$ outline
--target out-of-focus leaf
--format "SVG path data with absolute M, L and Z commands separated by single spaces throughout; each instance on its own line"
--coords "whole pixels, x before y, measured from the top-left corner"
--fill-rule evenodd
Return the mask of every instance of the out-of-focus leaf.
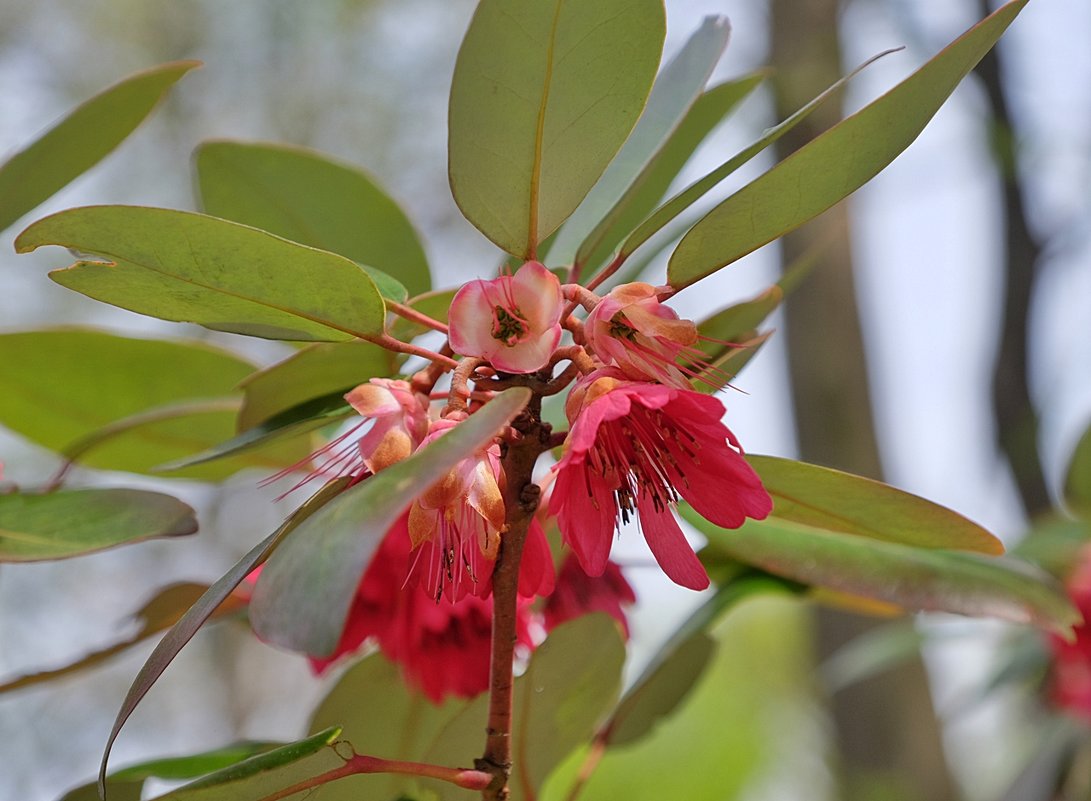
M 467 707 L 468 702 L 453 697 L 438 705 L 433 704 L 423 694 L 408 688 L 398 668 L 377 653 L 363 659 L 346 671 L 315 711 L 309 724 L 312 732 L 334 725 L 343 726 L 345 739 L 351 742 L 358 752 L 395 760 L 422 761 L 426 750 L 445 730 L 448 723 Z M 362 798 L 417 798 L 428 793 L 462 799 L 472 798 L 470 792 L 442 783 L 394 773 L 348 777 L 323 787 L 315 793 L 317 801 L 357 801 Z M 482 744 L 476 740 L 463 744 L 463 756 L 451 764 L 472 764 L 473 751 Z
M 412 456 L 358 484 L 326 506 L 296 532 L 280 548 L 263 571 L 255 589 L 250 615 L 254 630 L 264 641 L 314 656 L 324 656 L 333 652 L 340 638 L 349 607 L 363 573 L 382 537 L 415 497 L 436 482 L 463 459 L 487 445 L 526 404 L 530 391 L 517 387 L 501 393 L 459 425 Z
M 820 675 L 827 693 L 838 692 L 859 682 L 881 674 L 920 654 L 921 647 L 928 641 L 928 635 L 916 628 L 912 620 L 903 619 L 870 630 L 841 647 L 820 666 Z
M 197 323 L 212 329 L 265 338 L 305 341 L 338 341 L 383 334 L 385 307 L 375 284 L 364 270 L 344 257 L 300 245 L 256 229 L 205 215 L 173 210 L 130 206 L 100 206 L 71 209 L 40 220 L 21 233 L 16 241 L 17 252 L 26 253 L 44 245 L 59 245 L 105 258 L 109 262 L 81 260 L 70 267 L 49 273 L 53 281 L 97 300 L 162 319 Z
M 653 83 L 665 33 L 665 12 L 660 0 L 543 0 L 513 3 L 508 0 L 483 0 L 477 7 L 456 61 L 449 106 L 449 177 L 454 198 L 468 220 L 505 251 L 525 258 L 572 213 L 606 168 L 634 126 Z
M 569 264 L 579 251 L 584 257 L 601 242 L 602 232 L 597 230 L 622 198 L 626 191 L 648 166 L 680 123 L 702 91 L 727 44 L 731 28 L 725 16 L 708 16 L 656 78 L 645 107 L 631 134 L 593 187 L 561 229 L 549 253 L 550 260 L 560 264 Z M 596 241 L 589 241 L 590 234 Z
M 877 481 L 824 467 L 777 457 L 749 455 L 747 459 L 760 476 L 766 489 L 774 499 L 773 514 L 781 519 L 803 523 L 833 531 L 924 548 L 956 549 L 991 554 L 1003 553 L 1003 544 L 982 527 L 949 509 Z
M 1091 520 L 1052 517 L 1036 520 L 1027 534 L 1013 549 L 1013 553 L 1019 557 L 1033 562 L 1054 575 L 1063 579 L 1079 564 L 1081 551 L 1091 545 Z
M 212 140 L 199 146 L 194 156 L 202 207 L 209 214 L 259 228 L 300 243 L 335 253 L 388 274 L 415 295 L 429 290 L 431 285 L 428 263 L 415 228 L 398 205 L 365 171 L 310 150 L 282 144 Z
M 913 142 L 963 78 L 989 50 L 1028 1 L 1014 0 L 980 22 L 892 90 L 796 151 L 773 168 L 714 208 L 685 236 L 673 254 L 668 269 L 668 283 L 677 290 L 686 287 L 817 216 L 870 180 Z
M 99 93 L 78 107 L 34 142 L 0 165 L 0 230 L 4 229 L 96 164 L 118 146 L 150 114 L 174 83 L 201 62 L 179 61 L 164 64 L 135 74 Z
M 909 611 L 940 611 L 973 616 L 988 616 L 1026 624 L 1032 624 L 1064 634 L 1080 617 L 1055 579 L 1027 563 L 1004 557 L 988 558 L 969 553 L 921 548 L 825 530 L 777 518 L 747 522 L 742 528 L 732 531 L 720 529 L 684 506 L 682 515 L 710 539 L 706 549 L 804 584 L 828 587 L 840 591 L 893 603 Z
M 147 473 L 157 464 L 200 451 L 233 435 L 237 399 L 225 398 L 254 367 L 240 357 L 204 344 L 135 339 L 96 331 L 71 328 L 0 334 L 0 424 L 43 446 L 89 467 Z M 310 448 L 280 446 L 217 465 L 179 473 L 184 477 L 219 480 L 244 467 L 278 468 L 304 457 Z
M 105 747 L 100 767 L 99 782 L 100 790 L 104 785 L 110 752 L 120 731 L 139 703 L 184 646 L 210 617 L 215 614 L 247 575 L 263 563 L 280 544 L 284 537 L 339 493 L 347 485 L 347 479 L 340 479 L 328 483 L 290 515 L 279 528 L 247 553 L 223 576 L 219 579 L 182 615 L 155 647 L 131 685 L 119 710 Z
M 1067 469 L 1064 490 L 1065 501 L 1070 510 L 1081 517 L 1091 520 L 1091 428 L 1090 426 L 1080 439 L 1074 450 Z
M 345 343 L 321 343 L 307 346 L 286 359 L 246 377 L 240 385 L 244 393 L 244 402 L 238 416 L 237 428 L 241 432 L 254 428 L 301 404 L 339 391 L 345 392 L 373 377 L 389 376 L 394 371 L 393 354 L 378 346 L 365 341 L 354 341 Z
M 694 383 L 699 390 L 709 392 L 721 389 L 745 366 L 772 334 L 772 331 L 760 333 L 755 329 L 779 306 L 784 294 L 779 286 L 775 285 L 754 298 L 731 306 L 715 314 L 698 324 L 699 339 L 696 345 L 704 355 L 703 359 L 707 366 L 699 373 Z
M 256 755 L 285 744 L 280 743 L 244 741 L 219 749 L 189 756 L 157 759 L 130 766 L 114 772 L 107 779 L 107 798 L 112 801 L 116 798 L 140 800 L 144 782 L 149 778 L 172 780 L 185 780 L 223 769 Z M 100 801 L 96 782 L 90 782 L 65 794 L 59 801 Z
M 410 307 L 442 323 L 447 323 L 450 304 L 457 290 L 449 289 L 426 293 L 409 299 L 407 303 Z M 394 316 L 390 328 L 390 334 L 396 338 L 405 341 L 422 334 L 432 329 L 400 317 Z M 512 269 L 517 269 L 519 264 Z
M 602 613 L 594 613 L 558 626 L 534 653 L 525 673 L 516 680 L 514 694 L 515 717 L 512 732 L 513 770 L 510 783 L 512 801 L 530 801 L 553 770 L 569 753 L 589 740 L 595 728 L 617 699 L 625 650 L 616 620 Z M 425 762 L 455 765 L 468 763 L 477 754 L 482 726 L 487 714 L 488 698 L 483 694 L 445 725 L 435 744 L 423 757 Z M 443 797 L 452 801 L 468 796 L 450 794 Z
M 352 746 L 340 739 L 341 729 L 334 727 L 301 740 L 253 756 L 228 766 L 157 798 L 165 801 L 260 801 L 309 779 L 343 766 L 353 755 Z
M 54 680 L 98 665 L 138 643 L 176 623 L 183 613 L 208 589 L 207 585 L 191 583 L 177 583 L 166 587 L 150 600 L 133 616 L 140 625 L 136 632 L 109 646 L 93 652 L 64 666 L 18 677 L 0 684 L 0 694 Z M 241 600 L 231 596 L 218 607 L 212 617 L 217 618 L 234 613 L 244 604 Z
M 152 538 L 182 536 L 197 532 L 197 523 L 193 509 L 169 495 L 148 491 L 128 489 L 81 489 L 38 494 L 9 493 L 0 496 L 0 562 L 21 562 L 62 559 Z
M 762 71 L 713 87 L 699 97 L 676 129 L 610 212 L 604 216 L 579 250 L 575 260 L 593 269 L 602 265 L 618 246 L 655 208 L 695 151 L 718 124 L 726 117 L 761 83 L 766 74 Z

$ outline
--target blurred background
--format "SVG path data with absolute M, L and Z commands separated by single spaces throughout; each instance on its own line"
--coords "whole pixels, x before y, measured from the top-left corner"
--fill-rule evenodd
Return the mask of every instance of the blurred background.
M 729 424 L 750 452 L 790 456 L 874 476 L 958 510 L 1013 544 L 1053 506 L 1068 453 L 1091 418 L 1091 128 L 1091 7 L 1080 0 L 1033 0 L 995 50 L 957 91 L 917 142 L 870 185 L 802 230 L 751 255 L 672 301 L 681 314 L 695 318 L 766 288 L 790 261 L 822 241 L 820 263 L 773 321 L 779 332 L 728 391 Z M 130 335 L 210 339 L 265 365 L 286 354 L 282 345 L 156 321 L 93 302 L 50 283 L 44 273 L 70 261 L 56 250 L 15 257 L 11 239 L 31 220 L 73 205 L 118 202 L 194 209 L 190 155 L 198 142 L 216 137 L 307 145 L 367 169 L 403 205 L 423 237 L 437 288 L 492 272 L 499 254 L 458 214 L 446 182 L 446 98 L 459 41 L 473 11 L 474 0 L 265 0 L 146 2 L 138 0 L 0 0 L 0 155 L 17 150 L 84 99 L 132 72 L 170 59 L 195 58 L 205 62 L 118 152 L 0 237 L 0 331 L 80 323 Z M 725 766 L 718 799 L 991 799 L 999 797 L 1039 742 L 1033 711 L 1019 693 L 982 690 L 999 668 L 1011 627 L 979 621 L 930 618 L 916 623 L 922 651 L 903 647 L 891 668 L 854 682 L 827 661 L 847 641 L 885 624 L 791 600 L 749 602 L 725 620 L 721 652 L 693 700 L 723 713 L 706 724 Z M 892 86 L 990 9 L 984 0 L 668 0 L 667 59 L 708 14 L 726 14 L 734 29 L 712 84 L 772 64 L 778 72 L 709 140 L 679 180 L 685 183 L 706 172 L 875 52 L 905 45 L 858 76 L 843 95 L 785 141 L 778 158 Z M 0 680 L 69 662 L 132 631 L 128 617 L 157 589 L 177 580 L 212 581 L 277 524 L 290 507 L 256 486 L 262 475 L 243 472 L 220 486 L 173 480 L 170 490 L 200 509 L 202 532 L 180 542 L 152 542 L 63 562 L 0 567 Z M 303 659 L 263 647 L 243 626 L 214 626 L 191 643 L 133 717 L 114 751 L 113 763 L 195 751 L 241 738 L 297 738 L 327 684 L 312 677 Z M 141 646 L 93 670 L 38 687 L 0 695 L 0 798 L 51 799 L 92 776 L 119 702 L 151 646 Z M 695 599 L 639 565 L 628 571 L 641 599 L 633 620 L 635 664 L 646 658 Z M 57 458 L 0 429 L 5 478 L 29 486 L 49 479 Z M 163 482 L 128 475 L 76 474 L 75 481 L 155 487 Z M 719 187 L 720 198 L 774 163 L 769 152 Z M 662 282 L 665 256 L 644 277 Z

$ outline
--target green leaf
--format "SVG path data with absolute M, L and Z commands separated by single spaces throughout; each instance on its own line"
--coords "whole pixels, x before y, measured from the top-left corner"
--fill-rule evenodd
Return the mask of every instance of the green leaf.
M 695 387 L 704 392 L 717 391 L 727 384 L 757 352 L 773 332 L 759 333 L 756 329 L 781 303 L 784 294 L 779 286 L 775 285 L 754 298 L 731 306 L 717 313 L 698 324 L 698 331 L 702 339 L 697 342 L 707 366 L 694 381 Z
M 880 482 L 832 469 L 778 457 L 747 455 L 747 460 L 759 475 L 774 501 L 773 514 L 780 518 L 838 532 L 924 548 L 958 549 L 994 555 L 1003 553 L 1003 544 L 983 528 L 951 510 Z
M 10 493 L 0 496 L 0 562 L 25 562 L 67 558 L 152 538 L 182 536 L 197 532 L 197 523 L 192 508 L 173 497 L 159 493 L 132 489 L 83 489 L 37 494 Z
M 451 721 L 467 707 L 468 702 L 452 697 L 440 705 L 435 705 L 424 695 L 408 687 L 398 667 L 376 652 L 356 663 L 344 673 L 315 710 L 310 723 L 312 732 L 336 725 L 343 727 L 345 739 L 352 743 L 357 752 L 394 760 L 421 761 L 429 747 L 444 733 Z M 469 794 L 450 785 L 411 776 L 390 774 L 349 777 L 322 788 L 318 795 L 321 801 L 357 801 L 362 798 L 396 799 L 400 797 L 419 798 L 425 788 L 441 797 L 466 798 Z M 470 764 L 480 743 L 476 739 L 460 744 L 464 752 L 450 764 Z
M 314 777 L 343 766 L 352 756 L 352 747 L 340 739 L 341 729 L 334 727 L 294 743 L 288 744 L 233 764 L 157 798 L 164 801 L 259 801 Z
M 133 801 L 140 801 L 143 786 L 147 778 L 156 778 L 170 780 L 186 780 L 225 768 L 260 753 L 267 751 L 281 744 L 277 743 L 244 741 L 211 751 L 182 757 L 157 759 L 130 766 L 115 772 L 107 778 L 107 797 L 112 801 L 116 798 L 126 799 L 130 796 L 121 793 L 132 793 Z M 66 793 L 59 801 L 100 801 L 97 785 L 91 782 Z
M 620 250 L 620 256 L 625 258 L 674 220 L 719 183 L 798 125 L 856 75 L 865 68 L 884 56 L 897 51 L 888 50 L 866 61 L 786 119 L 763 133 L 757 140 L 711 172 L 677 194 L 650 215 L 627 237 Z
M 1064 492 L 1065 503 L 1072 512 L 1091 521 L 1091 426 L 1084 433 L 1073 451 L 1066 473 Z
M 1031 562 L 1064 580 L 1080 562 L 1080 553 L 1091 541 L 1091 519 L 1068 519 L 1060 517 L 1049 516 L 1035 520 L 1029 532 L 1013 549 L 1014 555 Z
M 155 647 L 131 685 L 119 710 L 105 747 L 100 766 L 99 781 L 100 791 L 104 785 L 109 757 L 113 744 L 125 723 L 146 694 L 185 645 L 208 619 L 216 613 L 241 582 L 273 553 L 285 536 L 340 492 L 348 482 L 344 479 L 339 479 L 326 485 L 291 514 L 279 528 L 247 553 L 223 576 L 214 583 L 179 619 Z
M 921 548 L 830 531 L 778 518 L 747 522 L 742 528 L 732 531 L 717 528 L 687 507 L 681 509 L 684 517 L 710 539 L 706 551 L 758 566 L 764 570 L 798 582 L 891 603 L 911 611 L 940 611 L 973 616 L 991 616 L 1019 623 L 1033 624 L 1063 633 L 1080 618 L 1057 581 L 1025 562 L 1003 557 L 986 558 L 975 554 Z
M 530 392 L 522 387 L 505 391 L 439 439 L 412 456 L 353 487 L 325 507 L 284 544 L 264 570 L 256 586 L 250 612 L 253 629 L 264 641 L 314 656 L 324 656 L 333 652 L 340 638 L 349 607 L 362 574 L 383 536 L 416 496 L 435 483 L 463 459 L 487 445 L 526 404 Z
M 412 223 L 394 200 L 365 171 L 313 151 L 288 145 L 211 140 L 200 145 L 195 152 L 195 166 L 203 210 L 209 214 L 265 230 L 290 240 L 338 254 L 388 274 L 415 295 L 431 289 L 428 261 Z
M 957 85 L 994 44 L 1028 0 L 1014 0 L 980 22 L 892 90 L 804 146 L 713 209 L 683 239 L 669 261 L 668 281 L 676 290 L 688 286 L 817 216 L 874 177 L 915 140 Z
M 176 81 L 201 63 L 196 61 L 177 61 L 137 73 L 96 95 L 78 107 L 42 136 L 0 166 L 0 230 L 4 229 L 96 164 L 118 146 L 152 111 Z
M 157 464 L 203 450 L 233 435 L 238 398 L 225 398 L 253 369 L 253 365 L 237 356 L 205 344 L 136 339 L 90 330 L 71 328 L 0 334 L 0 424 L 40 445 L 89 467 L 147 473 Z M 245 467 L 275 469 L 304 457 L 310 448 L 295 444 L 249 454 L 246 458 L 178 474 L 186 477 L 217 481 Z
M 534 653 L 524 674 L 516 680 L 514 689 L 512 742 L 513 766 L 510 782 L 512 801 L 530 801 L 553 770 L 570 752 L 590 740 L 597 725 L 616 701 L 620 688 L 625 649 L 616 620 L 602 613 L 593 613 L 558 626 Z M 463 764 L 471 759 L 480 747 L 480 733 L 487 715 L 488 696 L 482 695 L 446 724 L 436 744 L 424 754 L 423 761 L 436 764 Z
M 158 593 L 134 614 L 133 620 L 140 625 L 136 632 L 106 647 L 99 649 L 63 666 L 17 677 L 0 684 L 0 694 L 21 689 L 57 679 L 98 665 L 176 623 L 183 613 L 208 589 L 207 585 L 184 582 L 170 585 Z M 242 601 L 231 597 L 217 608 L 214 617 L 222 617 L 233 613 L 241 607 Z
M 109 262 L 81 261 L 66 269 L 52 271 L 49 276 L 59 284 L 106 303 L 167 320 L 198 323 L 212 329 L 265 338 L 307 341 L 338 341 L 383 334 L 385 311 L 382 299 L 366 272 L 346 258 L 291 242 L 262 231 L 204 215 L 173 210 L 126 206 L 99 206 L 66 210 L 34 223 L 16 239 L 16 250 L 22 254 L 52 243 L 113 260 Z
M 239 412 L 237 425 L 240 432 L 254 428 L 301 404 L 338 392 L 344 393 L 371 378 L 389 376 L 394 370 L 394 356 L 388 351 L 364 340 L 345 343 L 323 343 L 307 346 L 286 359 L 246 377 L 240 384 L 244 394 L 243 406 Z
M 562 228 L 549 252 L 550 260 L 560 264 L 570 263 L 577 253 L 592 249 L 596 243 L 587 241 L 590 234 L 597 240 L 601 235 L 599 229 L 606 216 L 627 193 L 627 189 L 641 176 L 698 98 L 727 44 L 731 28 L 726 18 L 721 16 L 708 16 L 671 61 L 659 73 L 648 97 L 646 105 L 631 134 L 600 178 Z
M 410 299 L 406 302 L 410 307 L 442 323 L 447 323 L 451 302 L 457 290 L 449 289 L 426 293 Z M 420 324 L 395 316 L 389 328 L 390 334 L 395 338 L 406 341 L 432 330 Z M 517 269 L 519 265 L 515 265 L 512 270 Z
M 459 51 L 452 83 L 449 112 L 449 178 L 454 197 L 465 217 L 503 250 L 525 258 L 573 212 L 613 158 L 635 124 L 652 87 L 665 33 L 665 15 L 661 0 L 481 0 Z

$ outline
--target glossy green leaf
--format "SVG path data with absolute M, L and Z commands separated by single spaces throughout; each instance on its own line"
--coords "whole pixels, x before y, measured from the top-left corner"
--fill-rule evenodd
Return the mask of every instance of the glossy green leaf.
M 622 198 L 629 186 L 638 178 L 678 126 L 702 91 L 727 44 L 731 28 L 726 17 L 708 16 L 671 61 L 659 73 L 647 99 L 647 103 L 631 134 L 600 178 L 561 229 L 549 253 L 550 260 L 559 264 L 569 264 L 578 252 L 592 249 L 596 243 L 588 243 L 588 236 L 600 237 L 599 224 Z
M 223 769 L 282 744 L 266 742 L 239 742 L 223 748 L 188 756 L 157 759 L 136 764 L 114 772 L 107 779 L 107 798 L 111 801 L 117 798 L 127 799 L 130 793 L 134 801 L 140 801 L 145 781 L 150 778 L 169 780 L 185 780 Z M 91 782 L 66 793 L 59 801 L 100 801 L 97 783 Z
M 451 302 L 457 290 L 449 289 L 426 293 L 409 299 L 407 303 L 410 307 L 444 324 L 448 323 L 448 316 Z M 395 316 L 389 328 L 390 334 L 403 342 L 432 330 L 420 324 Z M 517 269 L 519 264 L 512 269 Z
M 525 673 L 515 680 L 512 737 L 513 769 L 509 784 L 513 801 L 531 801 L 554 768 L 572 751 L 590 740 L 596 727 L 616 701 L 620 689 L 625 650 L 617 622 L 605 614 L 595 613 L 578 618 L 554 629 L 533 655 Z M 465 764 L 477 756 L 482 744 L 481 731 L 487 716 L 488 698 L 482 695 L 446 724 L 433 747 L 424 753 L 423 761 L 439 764 Z M 468 796 L 450 794 L 443 797 L 454 801 Z
M 888 50 L 866 61 L 779 124 L 765 131 L 758 139 L 714 170 L 676 194 L 639 224 L 625 240 L 619 254 L 626 257 L 675 220 L 709 191 L 795 127 L 840 90 L 845 84 L 865 68 L 880 58 L 896 51 Z
M 467 708 L 467 701 L 453 697 L 436 706 L 423 694 L 408 687 L 398 667 L 377 653 L 366 657 L 345 672 L 315 710 L 310 723 L 312 733 L 330 726 L 343 726 L 343 737 L 352 743 L 357 752 L 394 760 L 423 761 L 426 752 L 444 733 L 449 723 Z M 362 798 L 417 798 L 426 794 L 465 799 L 472 797 L 470 793 L 439 782 L 392 773 L 348 777 L 321 788 L 315 801 L 357 801 Z M 470 765 L 483 741 L 476 737 L 472 742 L 461 743 L 463 753 L 450 764 Z
M 80 261 L 66 269 L 52 271 L 49 276 L 59 284 L 106 303 L 167 320 L 198 323 L 212 329 L 272 339 L 308 341 L 337 341 L 382 334 L 386 309 L 374 283 L 359 266 L 341 256 L 300 245 L 256 229 L 200 214 L 164 209 L 124 206 L 99 206 L 67 210 L 38 221 L 16 239 L 17 252 L 28 252 L 44 245 L 59 245 L 98 256 L 111 261 Z
M 0 562 L 21 562 L 62 559 L 153 538 L 183 536 L 198 531 L 194 512 L 189 506 L 168 495 L 149 491 L 126 489 L 81 489 L 38 494 L 9 493 L 0 496 Z
M 526 404 L 530 391 L 519 387 L 501 393 L 459 425 L 412 456 L 353 487 L 326 506 L 296 532 L 272 558 L 257 583 L 251 607 L 251 622 L 256 633 L 267 642 L 310 655 L 325 656 L 335 651 L 360 577 L 385 533 L 417 495 L 436 482 L 463 459 L 487 445 Z
M 71 328 L 0 334 L 0 424 L 36 443 L 90 467 L 146 473 L 162 462 L 199 452 L 233 435 L 238 399 L 227 397 L 254 368 L 250 363 L 234 355 L 205 344 L 136 339 L 90 330 Z M 306 443 L 253 452 L 244 458 L 177 474 L 184 477 L 219 480 L 246 466 L 272 470 L 301 459 L 310 451 Z
M 1074 449 L 1067 469 L 1064 490 L 1065 502 L 1069 509 L 1080 516 L 1091 520 L 1091 426 L 1085 432 Z
M 686 287 L 817 216 L 874 177 L 915 140 L 958 84 L 994 44 L 1028 0 L 1015 0 L 980 22 L 892 90 L 804 146 L 713 209 L 685 236 L 672 256 L 668 270 L 668 283 L 677 289 Z
M 1002 543 L 982 527 L 949 509 L 883 483 L 833 469 L 777 457 L 749 455 L 746 459 L 758 473 L 774 501 L 773 514 L 780 518 L 838 532 L 924 548 L 958 549 L 996 555 L 1004 552 Z
M 4 229 L 96 164 L 118 146 L 150 114 L 174 83 L 200 63 L 195 61 L 177 61 L 136 73 L 96 95 L 78 107 L 38 139 L 0 166 L 0 230 Z
M 247 431 L 303 403 L 338 392 L 345 392 L 373 377 L 388 377 L 394 370 L 394 358 L 392 353 L 365 340 L 343 343 L 323 343 L 307 346 L 286 359 L 246 377 L 240 385 L 244 393 L 244 402 L 238 416 L 238 431 Z
M 415 295 L 430 290 L 431 284 L 428 263 L 418 235 L 409 219 L 393 199 L 363 170 L 308 149 L 280 144 L 227 141 L 207 141 L 195 151 L 195 166 L 203 210 L 209 214 L 265 230 L 290 240 L 335 253 L 389 274 Z
M 915 547 L 830 531 L 777 518 L 749 522 L 736 531 L 720 530 L 688 508 L 682 509 L 683 516 L 709 538 L 708 551 L 745 562 L 791 580 L 890 603 L 910 611 L 940 611 L 973 616 L 987 616 L 1044 627 L 1064 634 L 1079 617 L 1063 590 L 1050 576 L 1025 562 L 1003 557 L 986 558 L 976 554 Z
M 665 15 L 661 0 L 481 0 L 459 51 L 454 73 L 449 106 L 449 178 L 454 197 L 465 217 L 503 250 L 525 258 L 573 212 L 613 158 L 638 119 L 654 80 L 665 34 Z
M 675 130 L 613 208 L 603 217 L 580 247 L 576 260 L 582 265 L 597 269 L 617 249 L 622 240 L 650 215 L 693 154 L 717 125 L 735 109 L 765 78 L 763 71 L 739 79 L 717 85 L 700 96 Z
M 302 782 L 343 766 L 352 757 L 352 747 L 340 739 L 341 729 L 334 727 L 294 743 L 290 743 L 230 765 L 157 798 L 165 801 L 260 801 L 290 788 Z
M 133 634 L 60 667 L 20 676 L 0 683 L 0 694 L 21 689 L 65 677 L 77 672 L 94 667 L 176 623 L 183 613 L 208 589 L 207 585 L 184 582 L 170 585 L 159 592 L 133 615 L 133 620 L 140 626 Z M 212 617 L 222 617 L 233 613 L 239 609 L 243 602 L 231 596 L 218 608 Z
M 284 537 L 339 493 L 348 482 L 344 478 L 327 484 L 290 515 L 280 527 L 246 554 L 224 575 L 213 584 L 181 617 L 158 643 L 132 683 L 119 710 L 105 747 L 100 766 L 99 785 L 103 786 L 112 746 L 125 723 L 143 698 L 184 646 L 197 632 L 204 623 L 217 612 L 246 576 L 263 563 L 280 544 Z

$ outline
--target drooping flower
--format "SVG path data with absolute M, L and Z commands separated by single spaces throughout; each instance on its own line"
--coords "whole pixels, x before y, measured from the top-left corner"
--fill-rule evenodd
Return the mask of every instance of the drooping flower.
M 691 350 L 698 337 L 696 326 L 692 321 L 680 319 L 675 311 L 659 301 L 659 288 L 646 283 L 637 282 L 620 285 L 609 292 L 588 315 L 584 330 L 588 345 L 604 363 L 617 366 L 627 377 L 639 380 L 653 380 L 684 388 L 690 386 L 677 363 L 679 355 Z
M 636 517 L 656 561 L 675 583 L 697 590 L 708 586 L 709 578 L 684 536 L 673 513 L 673 506 L 682 498 L 707 520 L 723 528 L 739 528 L 747 517 L 761 519 L 771 512 L 772 501 L 755 472 L 743 459 L 738 441 L 721 420 L 725 407 L 710 395 L 656 383 L 629 380 L 616 368 L 604 368 L 582 378 L 569 397 L 566 411 L 572 427 L 561 460 L 555 468 L 558 477 L 550 501 L 550 513 L 556 515 L 561 533 L 589 575 L 598 576 L 604 573 L 617 525 Z
M 544 626 L 547 632 L 563 623 L 593 612 L 604 612 L 618 621 L 626 637 L 630 634 L 624 608 L 636 602 L 635 593 L 616 563 L 608 560 L 601 576 L 589 576 L 581 567 L 578 559 L 570 553 L 565 559 L 558 574 L 554 591 L 549 597 L 543 610 Z
M 459 355 L 484 358 L 497 370 L 512 373 L 531 373 L 545 366 L 559 343 L 561 336 L 560 318 L 564 304 L 558 278 L 538 261 L 525 262 L 513 275 L 489 280 L 474 280 L 463 286 L 452 300 L 449 317 L 449 338 L 452 349 Z
M 1069 596 L 1085 620 L 1074 628 L 1075 639 L 1070 643 L 1056 634 L 1050 636 L 1052 663 L 1049 679 L 1049 694 L 1053 705 L 1078 717 L 1091 721 L 1091 546 L 1085 546 L 1080 553 L 1079 561 L 1066 583 Z
M 412 561 L 407 515 L 403 515 L 387 534 L 361 579 L 336 650 L 328 658 L 310 658 L 313 671 L 320 674 L 345 657 L 358 651 L 370 640 L 376 643 L 387 658 L 399 665 L 407 683 L 419 689 L 436 704 L 448 695 L 470 698 L 487 689 L 489 677 L 492 599 L 468 595 L 455 603 L 437 602 L 418 587 L 405 584 Z M 517 608 L 517 640 L 526 649 L 533 647 L 529 598 L 520 598 Z
M 504 504 L 499 483 L 501 474 L 499 445 L 494 444 L 484 451 L 463 459 L 445 477 L 422 493 L 409 508 L 409 541 L 419 552 L 414 558 L 413 580 L 423 585 L 430 597 L 438 600 L 442 595 L 454 603 L 469 594 L 484 598 L 491 593 L 491 578 L 506 521 Z M 521 568 L 521 580 L 528 588 L 524 594 L 548 594 L 553 584 L 552 560 L 540 525 L 535 521 L 528 532 Z M 455 420 L 443 419 L 432 423 L 431 430 L 422 443 L 423 448 L 458 424 Z

